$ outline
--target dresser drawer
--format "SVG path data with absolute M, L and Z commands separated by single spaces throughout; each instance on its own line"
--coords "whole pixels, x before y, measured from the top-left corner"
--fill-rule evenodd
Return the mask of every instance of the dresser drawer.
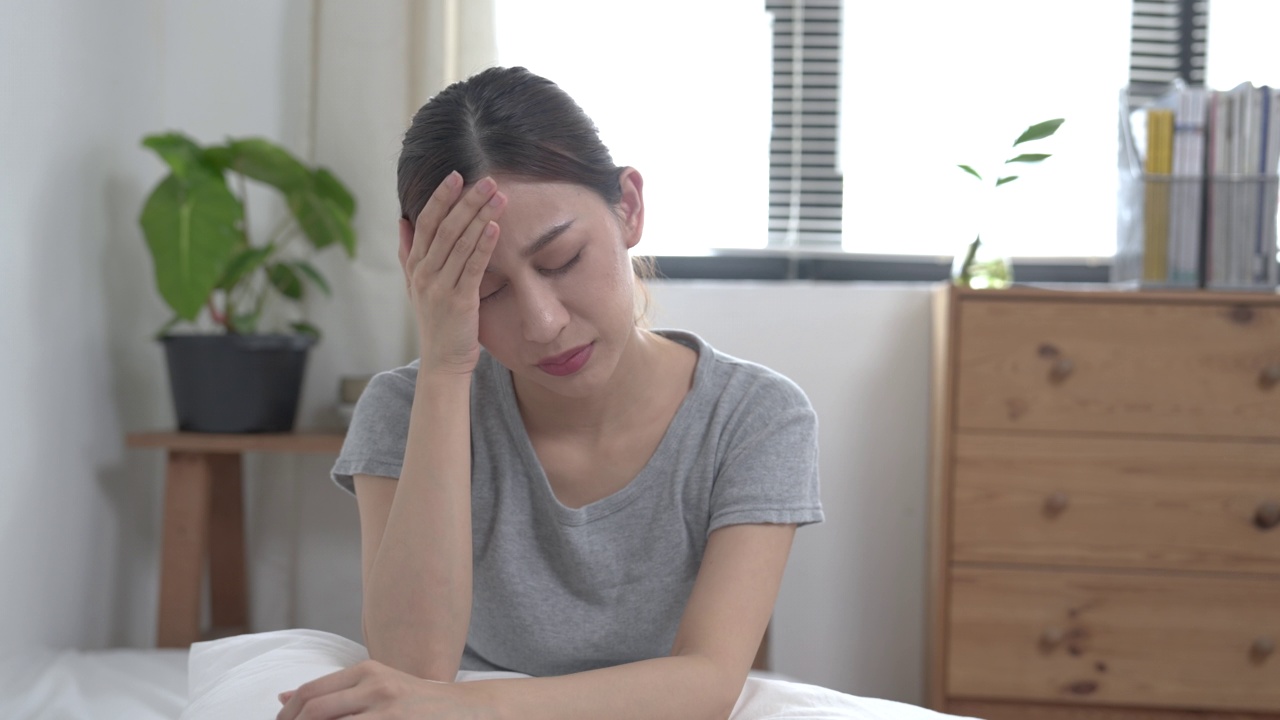
M 1274 646 L 1280 641 L 1280 580 L 989 569 L 957 567 L 952 570 L 947 669 L 948 696 L 973 699 L 996 698 L 1106 705 L 1269 711 L 1280 711 L 1280 659 Z
M 1280 443 L 1144 439 L 1111 437 L 1006 435 L 994 433 L 958 433 L 955 439 L 950 558 L 956 561 L 1129 568 L 1280 573 Z
M 971 299 L 960 305 L 956 390 L 956 422 L 959 429 L 1039 430 L 1280 438 L 1280 308 L 1272 304 L 1150 303 L 1111 300 L 1085 301 L 1011 301 Z

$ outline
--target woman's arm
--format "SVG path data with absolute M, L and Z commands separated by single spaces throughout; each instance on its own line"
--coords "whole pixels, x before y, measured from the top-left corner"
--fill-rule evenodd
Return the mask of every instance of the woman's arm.
M 303 717 L 331 720 L 352 715 L 429 717 L 438 720 L 511 719 L 520 720 L 651 720 L 725 720 L 741 694 L 749 668 L 770 616 L 794 534 L 795 525 L 739 525 L 712 532 L 670 656 L 558 677 L 490 680 L 459 683 L 426 681 L 378 662 L 362 663 L 317 679 L 282 694 L 281 720 Z
M 456 678 L 469 627 L 472 597 L 470 387 L 481 352 L 478 338 L 480 281 L 500 234 L 496 221 L 507 202 L 491 177 L 484 178 L 465 191 L 462 176 L 454 171 L 436 188 L 415 222 L 401 218 L 399 257 L 417 320 L 420 358 L 400 477 L 391 491 L 385 480 L 360 480 L 356 489 L 361 514 L 364 576 L 363 628 L 371 659 L 424 679 L 451 682 Z
M 795 531 L 795 525 L 758 525 L 734 525 L 716 530 L 709 537 L 700 568 L 670 656 L 559 677 L 480 681 L 459 686 L 482 694 L 501 717 L 525 720 L 671 719 L 727 719 L 740 694 L 771 615 Z
M 411 414 L 402 473 L 399 481 L 358 475 L 355 480 L 362 527 L 363 621 L 365 641 L 372 659 L 428 680 L 453 681 L 458 670 L 469 625 L 472 597 L 472 545 L 470 489 L 470 375 L 431 376 L 419 373 Z

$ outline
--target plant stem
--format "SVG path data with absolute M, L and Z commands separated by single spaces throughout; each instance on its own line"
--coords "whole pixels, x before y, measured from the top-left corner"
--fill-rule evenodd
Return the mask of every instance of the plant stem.
M 293 218 L 285 215 L 273 230 L 269 236 L 266 244 L 269 246 L 276 242 L 283 234 L 293 226 Z
M 237 172 L 241 196 L 243 231 L 246 244 L 248 244 L 249 232 L 249 220 L 247 194 L 247 187 L 244 174 Z
M 214 298 L 211 294 L 208 300 L 208 308 L 212 318 L 216 323 L 225 327 L 227 326 L 227 313 L 219 313 L 214 302 Z

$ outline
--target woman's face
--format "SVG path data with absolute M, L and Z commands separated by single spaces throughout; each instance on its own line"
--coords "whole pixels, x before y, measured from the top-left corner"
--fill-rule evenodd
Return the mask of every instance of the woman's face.
M 623 197 L 618 210 L 612 209 L 594 192 L 576 184 L 518 180 L 495 174 L 498 188 L 508 199 L 500 222 L 500 236 L 480 286 L 479 340 L 484 347 L 514 374 L 558 394 L 573 397 L 584 397 L 608 383 L 634 330 L 633 270 L 627 251 L 639 241 L 643 222 L 640 175 L 629 168 L 622 176 Z

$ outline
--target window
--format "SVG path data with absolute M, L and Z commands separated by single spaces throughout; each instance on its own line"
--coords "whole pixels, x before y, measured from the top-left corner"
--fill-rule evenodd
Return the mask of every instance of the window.
M 1140 69 L 1153 44 L 1173 43 L 1176 63 L 1191 64 L 1214 88 L 1229 88 L 1245 80 L 1280 85 L 1280 63 L 1269 49 L 1268 31 L 1280 22 L 1280 3 L 1267 0 L 1081 0 L 1043 5 L 1019 0 L 976 0 L 922 4 L 858 0 L 659 0 L 623 6 L 591 0 L 497 0 L 499 62 L 525 65 L 563 85 L 597 122 L 618 163 L 639 166 L 647 181 L 646 251 L 658 254 L 698 254 L 712 248 L 805 247 L 839 249 L 859 255 L 936 258 L 953 256 L 978 233 L 1018 257 L 1107 258 L 1114 252 L 1117 136 L 1120 95 L 1132 79 L 1154 79 Z M 1054 154 L 1042 166 L 1018 165 L 1019 180 L 992 192 L 956 167 L 960 163 L 999 168 L 1017 134 L 1035 121 L 1066 117 L 1060 133 L 1027 151 Z M 1199 29 L 1190 37 L 1164 32 L 1170 15 Z M 795 102 L 795 77 L 807 74 L 805 102 Z

